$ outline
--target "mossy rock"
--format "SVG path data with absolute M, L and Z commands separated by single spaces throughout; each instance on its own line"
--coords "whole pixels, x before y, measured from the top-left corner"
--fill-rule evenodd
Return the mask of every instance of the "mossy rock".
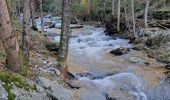
M 161 62 L 166 63 L 170 63 L 170 51 L 165 47 L 160 47 L 160 48 L 156 50 L 156 59 Z
M 28 91 L 33 90 L 37 90 L 36 85 L 31 86 L 31 85 L 28 84 L 27 80 L 23 77 L 17 74 L 11 73 L 13 72 L 4 71 L 0 71 L 0 80 L 4 83 L 3 86 L 7 92 L 8 94 L 8 100 L 15 100 L 16 96 L 12 91 L 14 85 L 15 86 L 18 88 L 24 89 L 24 90 Z
M 161 45 L 166 43 L 167 42 L 167 38 L 168 36 L 164 34 L 159 34 L 161 35 L 157 35 L 153 37 L 151 37 L 146 39 L 146 43 L 145 44 L 149 47 L 153 48 L 157 48 L 161 46 Z
M 49 42 L 45 44 L 45 47 L 50 51 L 58 52 L 59 48 L 59 43 L 57 42 Z

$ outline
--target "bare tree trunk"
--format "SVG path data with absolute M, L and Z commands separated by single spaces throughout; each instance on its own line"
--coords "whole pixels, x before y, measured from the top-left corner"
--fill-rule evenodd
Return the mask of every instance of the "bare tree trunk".
M 43 1 L 42 0 L 38 0 L 40 1 L 40 10 L 41 22 L 41 27 L 43 33 L 44 31 L 44 20 L 43 7 Z
M 58 59 L 60 67 L 61 65 L 61 70 L 65 71 L 66 73 L 67 69 L 67 63 L 68 47 L 69 39 L 70 27 L 70 23 L 71 11 L 70 6 L 71 8 L 71 0 L 63 0 L 63 4 L 61 5 L 63 5 L 62 10 L 62 26 L 61 30 L 60 45 Z
M 18 44 L 17 39 L 15 36 L 15 31 L 14 33 L 13 29 L 9 15 L 8 9 L 7 6 L 6 0 L 0 0 L 0 8 L 1 6 L 0 13 L 0 37 L 3 43 L 6 54 L 6 58 L 7 68 L 11 70 L 12 71 L 17 72 L 21 72 L 22 70 L 21 62 L 19 56 L 19 48 Z
M 115 0 L 112 0 L 112 15 L 114 15 L 115 9 L 115 5 L 114 7 L 115 3 Z
M 118 9 L 117 22 L 117 32 L 121 31 L 120 30 L 120 0 L 118 0 Z
M 145 12 L 144 16 L 145 28 L 149 27 L 148 26 L 148 19 L 147 21 L 148 17 L 148 12 L 150 1 L 151 0 L 147 0 L 146 3 Z
M 30 3 L 30 9 L 31 19 L 32 25 L 32 29 L 37 30 L 35 18 L 35 0 L 31 0 Z
M 25 58 L 29 59 L 29 52 L 30 44 L 29 43 L 30 39 L 29 34 L 30 36 L 30 20 L 29 22 L 30 18 L 30 11 L 29 6 L 30 0 L 23 0 L 23 34 L 22 38 L 23 36 L 22 41 L 22 47 L 23 57 L 27 57 Z
M 132 16 L 133 28 L 133 38 L 135 35 L 136 30 L 135 27 L 135 16 L 134 12 L 135 14 L 134 9 L 134 0 L 131 0 L 131 10 Z
M 127 31 L 128 36 L 132 38 L 132 34 L 131 34 L 129 21 L 127 13 L 127 8 L 125 3 L 124 6 L 125 18 L 126 23 Z

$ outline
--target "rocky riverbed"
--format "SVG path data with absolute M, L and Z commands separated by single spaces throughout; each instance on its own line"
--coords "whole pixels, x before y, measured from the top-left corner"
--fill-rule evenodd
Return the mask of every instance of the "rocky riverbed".
M 164 30 L 155 31 L 155 29 L 141 30 L 137 36 L 138 38 L 130 44 L 128 39 L 121 38 L 117 36 L 106 36 L 103 28 L 96 28 L 93 26 L 79 25 L 77 24 L 71 25 L 72 31 L 70 38 L 69 48 L 68 65 L 68 70 L 72 79 L 68 81 L 64 80 L 63 79 L 57 65 L 56 57 L 58 48 L 58 42 L 60 38 L 61 17 L 49 17 L 49 15 L 45 17 L 45 34 L 41 34 L 32 30 L 31 34 L 31 41 L 35 41 L 32 43 L 31 60 L 30 69 L 32 77 L 28 79 L 10 72 L 7 72 L 3 74 L 0 73 L 1 77 L 0 78 L 0 100 L 15 100 L 38 100 L 166 100 L 170 99 L 169 93 L 170 83 L 169 85 L 170 75 L 164 74 L 169 72 L 169 62 L 170 60 L 168 55 L 169 51 L 169 39 L 164 37 L 168 37 L 169 30 L 164 31 Z M 37 26 L 40 31 L 40 19 L 37 19 Z M 167 33 L 162 36 L 158 34 L 163 32 Z M 7 82 L 3 77 L 8 78 Z M 29 90 L 24 86 L 29 87 Z M 12 80 L 16 78 L 18 80 Z

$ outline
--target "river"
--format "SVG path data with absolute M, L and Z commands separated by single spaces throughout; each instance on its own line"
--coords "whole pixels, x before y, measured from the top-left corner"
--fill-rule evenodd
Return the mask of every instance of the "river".
M 121 39 L 117 37 L 106 36 L 103 28 L 96 28 L 92 26 L 84 26 L 84 28 L 77 29 L 73 29 L 71 35 L 69 46 L 69 53 L 68 60 L 69 72 L 73 74 L 79 80 L 86 83 L 98 91 L 102 92 L 104 94 L 109 92 L 107 91 L 113 91 L 114 95 L 118 96 L 124 100 L 123 98 L 130 97 L 126 100 L 158 100 L 160 99 L 155 99 L 154 90 L 160 83 L 164 76 L 165 69 L 161 68 L 162 64 L 156 61 L 155 59 L 147 57 L 146 52 L 140 51 L 131 50 L 128 54 L 125 54 L 121 56 L 115 56 L 109 53 L 110 51 L 120 47 L 126 47 L 130 48 L 134 45 L 128 43 L 129 41 L 125 39 Z M 46 29 L 47 32 L 52 33 L 50 32 L 58 33 L 61 31 L 55 28 L 56 29 Z M 139 58 L 136 64 L 129 60 L 133 58 Z M 53 37 L 55 41 L 59 41 L 59 36 Z M 144 62 L 144 61 L 150 62 L 148 66 Z M 59 22 L 56 22 L 56 25 L 60 25 Z M 136 99 L 130 99 L 134 97 Z

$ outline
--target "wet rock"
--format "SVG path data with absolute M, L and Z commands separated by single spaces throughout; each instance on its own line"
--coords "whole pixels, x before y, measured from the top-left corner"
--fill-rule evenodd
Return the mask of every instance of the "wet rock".
M 71 21 L 71 24 L 77 24 L 78 23 L 78 19 L 75 17 L 73 17 Z
M 83 28 L 84 26 L 83 25 L 75 24 L 71 24 L 70 27 L 70 29 L 74 29 Z M 59 29 L 61 29 L 61 25 L 60 25 L 56 27 Z
M 45 46 L 49 51 L 53 51 L 58 52 L 59 48 L 59 43 L 57 42 L 48 42 L 50 43 L 46 43 Z
M 130 57 L 130 62 L 141 64 L 144 64 L 149 65 L 150 63 L 146 60 L 142 58 L 136 57 Z
M 169 70 L 170 70 L 170 64 L 168 64 L 164 67 Z
M 57 33 L 53 33 L 49 32 L 51 33 L 44 34 L 44 36 L 48 36 L 53 37 L 59 36 L 59 34 Z
M 48 27 L 51 28 L 55 28 L 55 23 L 53 23 Z
M 130 48 L 121 47 L 119 48 L 118 48 L 109 52 L 112 54 L 118 56 L 129 53 L 130 52 Z
M 80 88 L 82 89 L 80 89 L 75 92 L 74 99 L 72 100 L 106 100 L 106 97 L 104 96 L 100 93 L 94 90 L 90 89 Z
M 44 17 L 47 18 L 52 18 L 52 15 L 50 14 L 48 14 Z
M 149 49 L 143 45 L 136 45 L 134 46 L 130 49 L 142 51 L 143 49 L 144 51 L 147 50 Z
M 45 22 L 44 25 L 45 26 L 49 28 L 55 28 L 55 22 Z
M 131 95 L 130 96 L 127 92 L 120 89 L 120 91 L 118 88 L 117 90 L 113 90 L 108 92 L 107 96 L 108 100 L 137 100 L 137 98 L 135 96 Z M 140 99 L 143 100 L 145 99 Z

